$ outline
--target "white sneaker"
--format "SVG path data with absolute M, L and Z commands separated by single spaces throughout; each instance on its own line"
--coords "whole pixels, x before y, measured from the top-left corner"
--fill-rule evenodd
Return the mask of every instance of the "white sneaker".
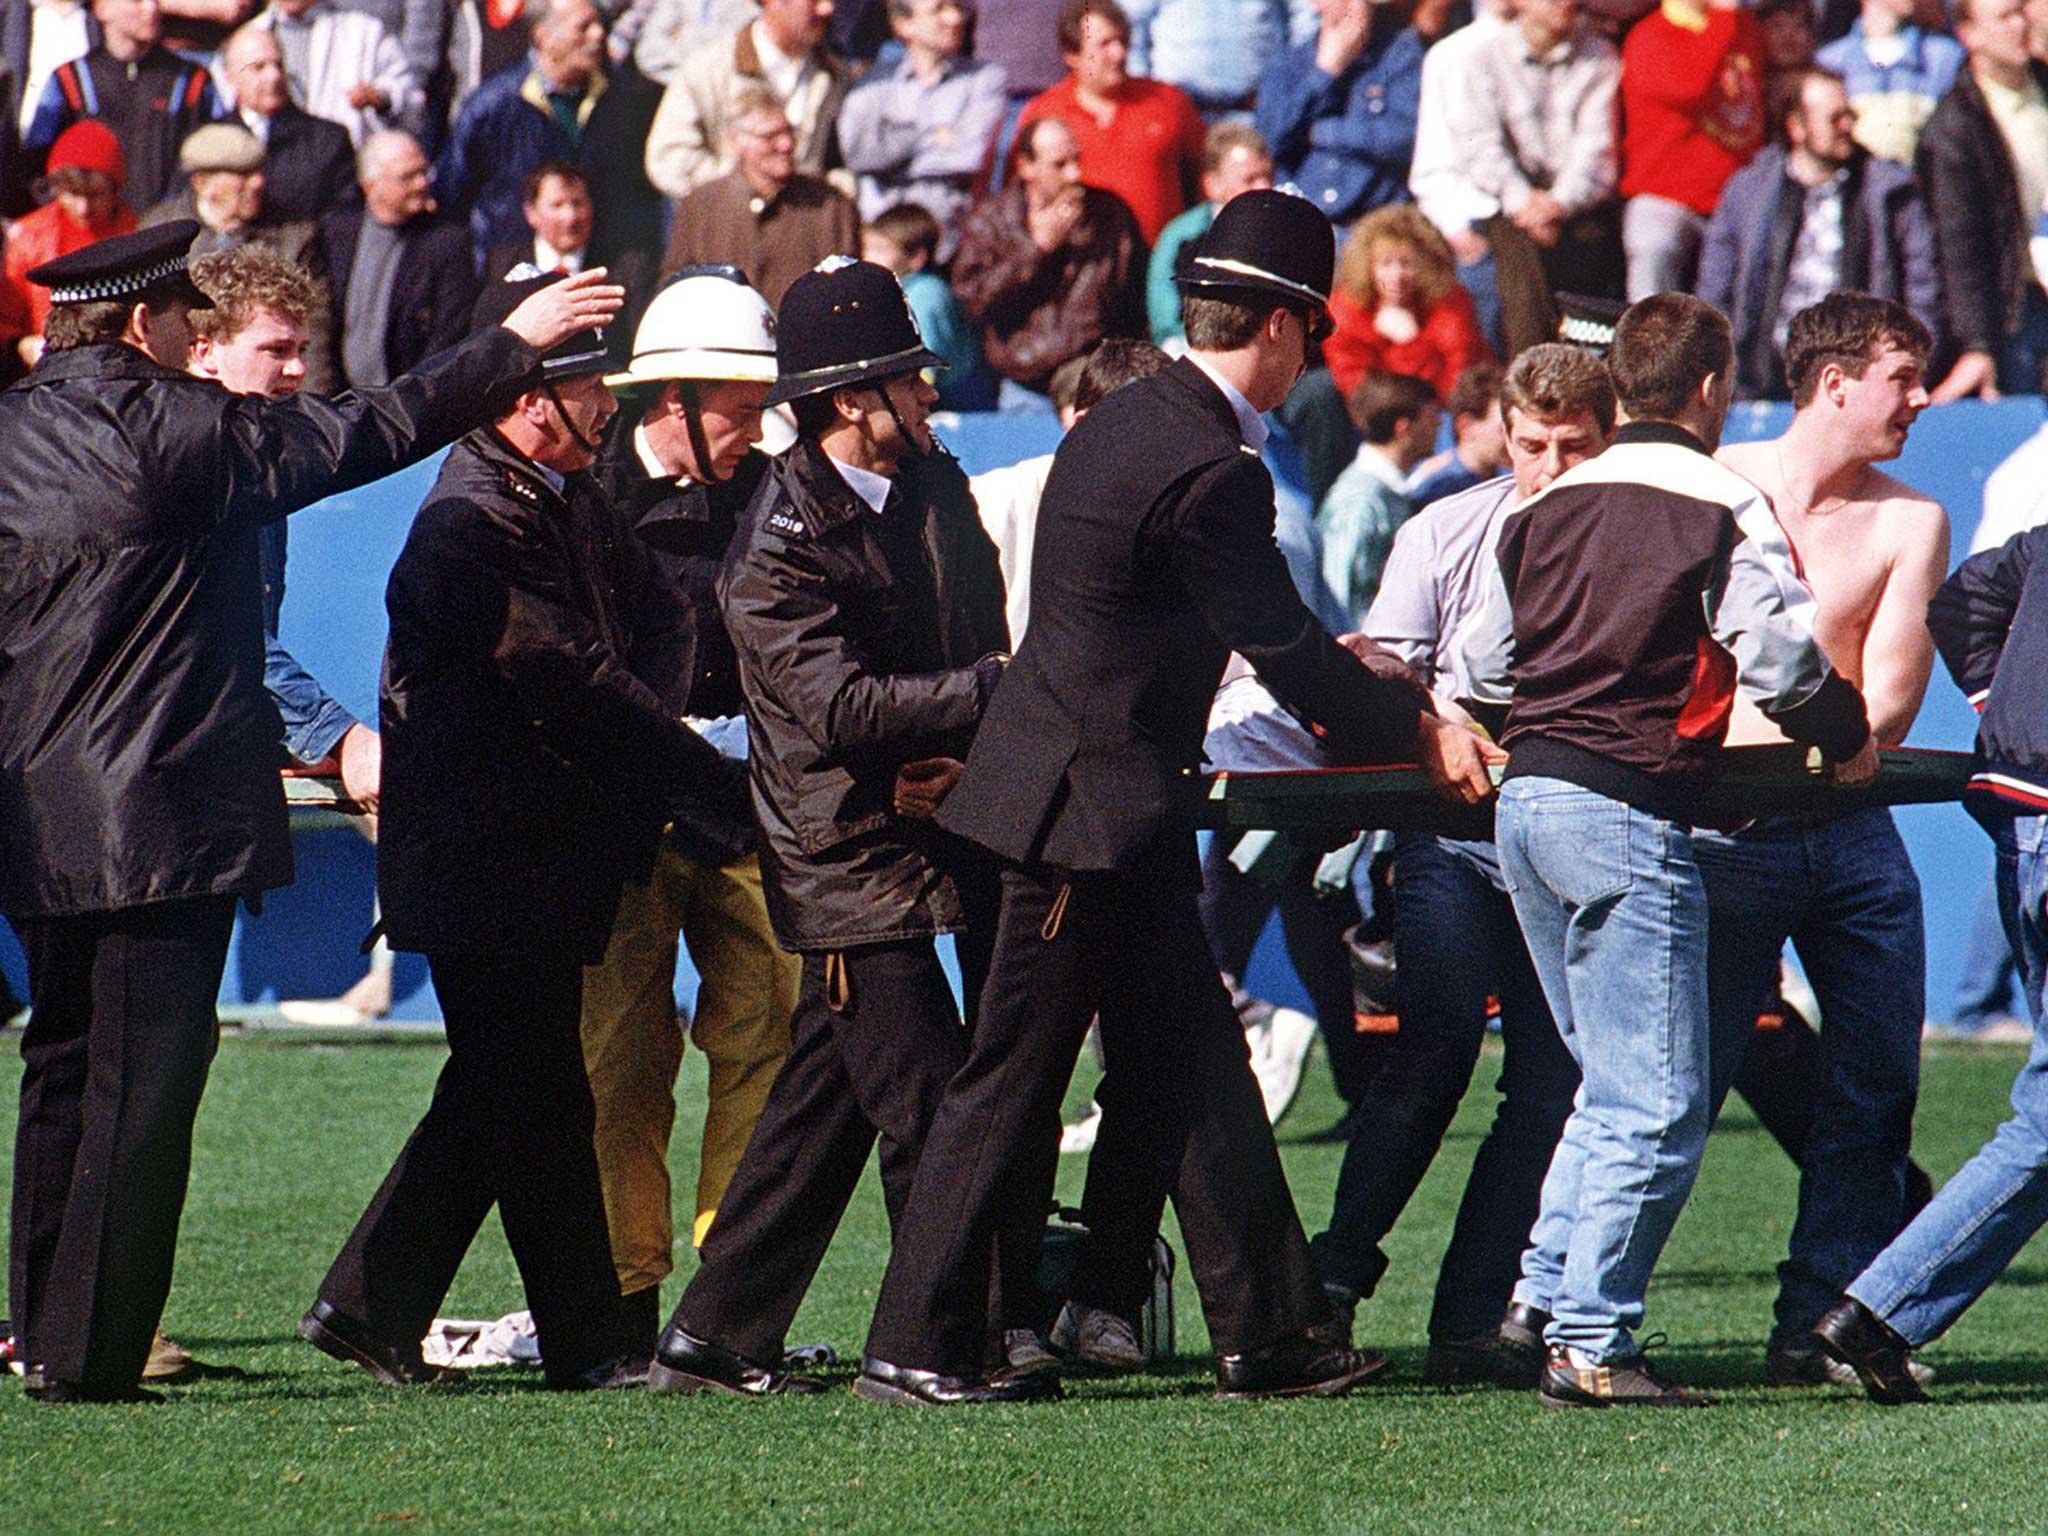
M 1060 1150 L 1061 1154 L 1074 1154 L 1085 1153 L 1091 1150 L 1097 1138 L 1102 1118 L 1102 1111 L 1100 1105 L 1092 1102 L 1086 1115 L 1081 1121 L 1062 1127 Z
M 1307 1059 L 1317 1034 L 1316 1022 L 1303 1012 L 1288 1007 L 1275 1007 L 1259 1032 L 1263 1039 L 1252 1039 L 1253 1053 L 1252 1064 L 1270 1124 L 1278 1124 L 1297 1096 Z

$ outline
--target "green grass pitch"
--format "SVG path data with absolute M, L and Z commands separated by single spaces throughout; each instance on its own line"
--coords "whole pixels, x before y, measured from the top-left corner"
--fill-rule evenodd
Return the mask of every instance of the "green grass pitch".
M 1344 1401 L 1224 1405 L 1211 1400 L 1200 1307 L 1183 1276 L 1179 1364 L 1167 1373 L 1113 1384 L 1078 1382 L 1063 1405 L 941 1413 L 874 1407 L 841 1390 L 805 1401 L 741 1403 L 632 1394 L 569 1398 L 541 1393 L 535 1373 L 501 1369 L 456 1392 L 389 1392 L 296 1341 L 292 1324 L 426 1098 L 443 1056 L 438 1044 L 332 1044 L 231 1039 L 221 1051 L 200 1121 L 192 1192 L 166 1328 L 205 1358 L 248 1373 L 174 1389 L 164 1407 L 44 1408 L 0 1386 L 0 1531 L 505 1532 L 605 1531 L 780 1532 L 1728 1532 L 2037 1530 L 2048 1524 L 2048 1499 L 2029 1470 L 2048 1430 L 2048 1251 L 2037 1245 L 1928 1358 L 1941 1372 L 1936 1407 L 1882 1411 L 1843 1391 L 1774 1392 L 1761 1385 L 1762 1342 L 1794 1191 L 1790 1166 L 1738 1105 L 1732 1106 L 1650 1295 L 1650 1327 L 1671 1335 L 1659 1358 L 1674 1375 L 1720 1392 L 1723 1406 L 1702 1413 L 1549 1413 L 1528 1393 L 1424 1388 L 1417 1380 L 1430 1285 L 1475 1141 L 1490 1113 L 1497 1056 L 1490 1048 L 1444 1152 L 1389 1245 L 1394 1265 L 1380 1295 L 1360 1310 L 1360 1338 L 1394 1354 L 1392 1379 Z M 2017 1051 L 1960 1047 L 1929 1051 L 1916 1150 L 1940 1178 L 1952 1172 L 2002 1116 Z M 855 1359 L 885 1255 L 886 1226 L 871 1173 L 793 1331 Z M 1336 1114 L 1327 1074 L 1318 1062 L 1282 1133 L 1289 1174 L 1311 1232 L 1327 1212 L 1339 1149 L 1295 1140 Z M 507 1249 L 492 1222 L 448 1300 L 451 1315 L 491 1316 L 521 1304 Z M 676 1188 L 692 1188 L 702 1061 L 685 1066 Z M 0 1149 L 11 1145 L 17 1064 L 11 1036 L 0 1071 Z M 1065 1158 L 1061 1192 L 1078 1196 L 1081 1162 Z

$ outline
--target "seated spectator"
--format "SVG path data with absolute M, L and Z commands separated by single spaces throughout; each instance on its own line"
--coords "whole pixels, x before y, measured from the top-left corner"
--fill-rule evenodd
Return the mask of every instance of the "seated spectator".
M 976 63 L 962 55 L 969 7 L 961 0 L 888 0 L 891 23 L 905 50 L 901 62 L 891 66 L 878 65 L 847 97 L 838 120 L 839 145 L 847 168 L 859 175 L 859 206 L 862 217 L 870 221 L 887 208 L 905 201 L 919 204 L 939 221 L 938 261 L 949 262 L 958 237 L 957 222 L 972 199 L 976 180 L 988 160 L 1005 112 L 1006 87 L 1000 67 Z
M 513 267 L 525 262 L 542 272 L 559 271 L 573 275 L 589 263 L 589 246 L 595 214 L 588 181 L 579 168 L 563 160 L 547 160 L 528 175 L 523 183 L 521 209 L 528 235 L 493 246 L 484 263 L 483 280 L 486 285 L 501 281 Z
M 1130 74 L 1169 83 L 1186 93 L 1206 119 L 1252 111 L 1264 72 L 1286 49 L 1290 40 L 1290 0 L 1122 0 L 1131 28 L 1127 66 Z
M 1323 580 L 1349 617 L 1348 632 L 1362 629 L 1396 532 L 1415 510 L 1404 489 L 1410 474 L 1434 449 L 1439 425 L 1438 394 L 1427 381 L 1411 375 L 1377 371 L 1367 374 L 1347 396 L 1347 404 L 1362 439 L 1353 463 L 1340 474 L 1318 509 L 1317 524 L 1323 543 Z
M 1404 491 L 1413 509 L 1418 512 L 1434 502 L 1500 476 L 1508 467 L 1506 432 L 1499 400 L 1505 371 L 1494 361 L 1475 363 L 1460 374 L 1443 402 L 1443 411 L 1452 418 L 1453 446 L 1422 461 L 1411 473 Z
M 1241 192 L 1273 185 L 1273 162 L 1265 141 L 1257 130 L 1242 122 L 1224 122 L 1211 127 L 1205 136 L 1201 179 L 1202 201 L 1172 220 L 1161 232 L 1149 258 L 1146 293 L 1147 313 L 1154 341 L 1162 345 L 1183 334 L 1179 291 L 1173 282 L 1173 272 L 1182 248 L 1207 231 L 1220 207 Z
M 342 9 L 362 12 L 375 18 L 389 36 L 397 40 L 410 73 L 423 91 L 425 121 L 421 122 L 421 133 L 445 130 L 447 98 L 445 77 L 445 62 L 454 7 L 449 0 L 333 0 Z M 199 3 L 242 5 L 249 0 L 195 0 Z M 434 119 L 438 101 L 438 123 Z
M 1474 53 L 1489 39 L 1513 25 L 1514 0 L 1478 0 L 1472 20 L 1428 49 L 1421 70 L 1415 143 L 1408 186 L 1419 207 L 1445 237 L 1456 260 L 1458 281 L 1471 293 L 1486 337 L 1498 351 L 1505 343 L 1490 246 L 1483 231 L 1488 221 L 1501 212 L 1499 199 L 1475 185 L 1454 128 L 1454 109 L 1468 98 L 1465 83 Z
M 1626 200 L 1623 235 L 1627 266 L 1626 295 L 1630 303 L 1658 292 L 1690 289 L 1705 228 L 1727 179 L 1754 154 L 1764 140 L 1763 47 L 1755 13 L 1729 0 L 1668 0 L 1630 29 L 1622 51 L 1623 144 L 1621 190 Z
M 1946 315 L 1946 339 L 1960 353 L 1931 396 L 1936 403 L 1966 397 L 1995 398 L 2001 391 L 2033 393 L 2043 389 L 2043 361 L 2048 358 L 2048 296 L 2027 258 L 2027 243 L 2048 199 L 2048 66 L 2032 60 L 2022 0 L 1957 0 L 1957 32 L 1969 64 L 1926 122 L 1918 147 L 1918 173 L 1934 226 Z
M 216 66 L 234 102 L 234 117 L 264 144 L 266 177 L 265 205 L 275 217 L 290 219 L 315 219 L 344 200 L 355 186 L 355 150 L 346 128 L 306 112 L 290 99 L 281 43 L 272 29 L 252 24 L 238 29 L 225 43 Z
M 1269 67 L 1259 89 L 1255 123 L 1271 145 L 1279 180 L 1297 185 L 1334 223 L 1345 224 L 1383 204 L 1404 200 L 1415 139 L 1423 49 L 1400 5 L 1369 0 L 1314 0 L 1319 21 L 1315 36 L 1291 48 Z
M 1379 370 L 1424 378 L 1439 396 L 1446 395 L 1465 368 L 1493 356 L 1481 332 L 1471 299 L 1455 278 L 1451 253 L 1445 240 L 1414 205 L 1402 204 L 1380 209 L 1358 222 L 1341 251 L 1329 310 L 1334 330 L 1324 343 L 1324 356 L 1340 395 L 1348 401 L 1367 373 Z
M 133 232 L 139 220 L 123 200 L 125 168 L 123 148 L 107 124 L 86 118 L 64 129 L 50 149 L 47 178 L 51 198 L 42 208 L 14 222 L 5 241 L 4 266 L 0 266 L 0 344 L 9 356 L 0 376 L 11 377 L 40 360 L 50 304 L 49 288 L 29 282 L 26 274 L 35 267 L 105 238 Z
M 967 315 L 983 328 L 987 359 L 1004 380 L 1000 404 L 1007 408 L 1049 410 L 1046 392 L 1053 372 L 1067 359 L 1087 352 L 1106 336 L 1143 336 L 1145 243 L 1133 214 L 1115 194 L 1081 184 L 1078 146 L 1060 118 L 1043 118 L 1019 130 L 1014 182 L 975 206 L 965 219 L 952 273 L 953 289 Z
M 151 0 L 93 0 L 93 15 L 100 28 L 100 41 L 87 53 L 52 69 L 21 142 L 29 170 L 41 169 L 58 136 L 75 122 L 88 117 L 103 122 L 120 142 L 126 174 L 123 196 L 132 208 L 150 207 L 166 193 L 175 177 L 177 148 L 191 131 L 218 115 L 217 99 L 207 70 L 163 47 L 161 11 Z
M 342 380 L 349 387 L 383 384 L 467 335 L 479 287 L 467 229 L 460 221 L 437 213 L 430 189 L 428 161 L 416 139 L 391 130 L 370 135 L 357 155 L 362 202 L 332 211 L 321 221 L 321 236 L 328 263 L 328 288 L 339 325 Z
M 424 117 L 425 83 L 415 77 L 400 44 L 372 14 L 342 8 L 331 0 L 271 0 L 270 6 L 251 24 L 272 31 L 279 41 L 291 95 L 309 113 L 344 127 L 358 148 L 370 132 L 393 128 L 416 132 Z
M 1855 116 L 1841 77 L 1816 67 L 1778 87 L 1776 128 L 1783 141 L 1767 147 L 1729 181 L 1707 230 L 1697 293 L 1729 316 L 1733 328 L 1736 390 L 1741 398 L 1788 399 L 1783 354 L 1791 317 L 1838 289 L 1865 292 L 1903 303 L 1937 336 L 1941 318 L 1941 286 L 1933 235 L 1912 171 L 1898 163 L 1873 157 L 1853 138 Z
M 927 348 L 946 361 L 946 367 L 933 381 L 939 393 L 938 409 L 953 411 L 986 411 L 995 408 L 998 382 L 986 363 L 978 331 L 968 322 L 948 284 L 933 270 L 940 234 L 938 220 L 916 202 L 898 202 L 864 225 L 861 238 L 861 257 L 891 270 L 903 288 L 914 320 Z
M 736 168 L 694 189 L 677 204 L 662 270 L 665 274 L 703 263 L 728 263 L 739 268 L 770 305 L 778 305 L 789 285 L 829 255 L 855 255 L 860 244 L 860 219 L 853 201 L 821 178 L 799 173 L 795 167 L 795 133 L 777 98 L 765 88 L 748 87 L 731 100 L 724 118 Z
M 1148 245 L 1171 219 L 1188 206 L 1203 146 L 1203 124 L 1190 99 L 1173 85 L 1132 77 L 1126 65 L 1131 24 L 1116 0 L 1066 0 L 1060 11 L 1057 36 L 1068 75 L 1027 104 L 1019 118 L 1018 133 L 1037 121 L 1054 117 L 1066 125 L 1078 147 L 1081 178 L 1089 187 L 1114 193 L 1131 210 Z
M 660 85 L 669 85 L 686 59 L 699 49 L 719 39 L 727 39 L 754 20 L 758 0 L 652 0 L 645 7 L 631 56 L 641 72 Z
M 795 131 L 795 167 L 808 176 L 823 176 L 837 161 L 834 126 L 851 82 L 851 72 L 824 49 L 832 0 L 759 0 L 759 15 L 749 24 L 701 46 L 671 75 L 646 138 L 644 160 L 647 177 L 663 195 L 675 200 L 733 167 L 727 122 L 735 94 L 745 86 L 768 90 L 777 99 Z
M 1020 645 L 1028 623 L 1031 562 L 1035 541 L 1035 525 L 1044 486 L 1055 455 L 1049 452 L 973 476 L 971 485 L 982 524 L 997 549 L 1006 591 L 1006 612 L 1012 648 Z M 1050 392 L 1063 430 L 1070 430 L 1085 412 L 1121 384 L 1156 373 L 1171 365 L 1169 355 L 1147 341 L 1109 337 L 1084 355 L 1070 358 L 1055 371 Z
M 526 178 L 546 160 L 563 160 L 580 168 L 588 180 L 594 207 L 592 260 L 624 274 L 625 264 L 640 263 L 640 276 L 658 257 L 665 228 L 663 204 L 643 175 L 640 153 L 656 101 L 651 85 L 628 68 L 607 73 L 604 19 L 591 0 L 545 0 L 531 28 L 532 56 L 485 81 L 463 106 L 434 170 L 434 196 L 448 209 L 468 209 L 475 259 L 480 267 L 494 245 L 524 237 L 523 190 Z
M 142 215 L 144 226 L 180 219 L 196 219 L 202 227 L 189 249 L 192 257 L 225 253 L 249 246 L 260 247 L 305 270 L 309 282 L 325 277 L 326 265 L 315 220 L 279 218 L 267 206 L 268 179 L 264 147 L 254 134 L 237 123 L 219 122 L 200 128 L 181 145 L 180 162 L 189 180 L 184 188 Z M 310 394 L 332 394 L 339 384 L 333 349 L 333 318 L 323 301 L 307 310 L 302 322 L 307 336 L 304 385 Z
M 1856 118 L 1855 139 L 1871 154 L 1909 166 L 1915 162 L 1919 134 L 1939 101 L 1951 88 L 1965 60 L 1962 46 L 1951 36 L 1925 30 L 1913 21 L 1917 0 L 1864 0 L 1860 14 L 1846 35 L 1820 48 L 1815 61 L 1843 77 Z
M 1494 31 L 1468 53 L 1449 108 L 1456 152 L 1470 182 L 1501 210 L 1483 226 L 1492 271 L 1483 280 L 1499 294 L 1505 343 L 1511 352 L 1556 336 L 1556 313 L 1549 294 L 1560 287 L 1596 296 L 1618 296 L 1622 287 L 1615 108 L 1622 67 L 1614 47 L 1580 18 L 1578 0 L 1522 0 L 1512 26 Z

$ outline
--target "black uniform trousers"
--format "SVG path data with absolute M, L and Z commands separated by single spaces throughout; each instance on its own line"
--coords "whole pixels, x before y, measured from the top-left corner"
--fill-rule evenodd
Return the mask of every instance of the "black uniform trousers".
M 193 1124 L 219 1038 L 215 1011 L 234 915 L 235 897 L 216 895 L 90 914 L 15 919 L 28 959 L 33 1012 L 21 1044 L 24 1065 L 14 1159 L 9 1278 L 20 1355 L 52 1379 L 112 1393 L 138 1382 L 170 1289 L 177 1234 L 187 1189 Z
M 449 1052 L 430 1105 L 321 1284 L 320 1298 L 394 1348 L 414 1350 L 430 1325 L 482 1223 L 496 1204 L 533 1315 L 547 1376 L 560 1381 L 647 1343 L 635 1336 L 620 1300 L 593 1141 L 595 1112 L 579 1039 L 582 969 L 574 959 L 440 953 L 429 955 L 430 973 L 444 1016 Z
M 884 1201 L 893 1233 L 900 1231 L 927 1134 L 948 1081 L 966 1058 L 968 1037 L 932 939 L 919 938 L 805 954 L 789 1052 L 700 1253 L 701 1263 L 675 1309 L 672 1324 L 763 1365 L 779 1366 L 789 1328 L 877 1143 Z M 960 945 L 966 996 L 974 997 L 981 970 L 965 938 Z M 985 1299 L 990 1276 L 984 1267 L 977 1294 Z
M 1215 969 L 1191 888 L 1112 873 L 1073 873 L 1034 865 L 1005 869 L 990 972 L 967 1061 L 954 1077 L 930 1135 L 867 1342 L 869 1355 L 898 1365 L 958 1374 L 970 1369 L 983 1329 L 983 1285 L 992 1235 L 1017 1220 L 1018 1204 L 1041 1210 L 1051 1182 L 1038 1148 L 1061 1103 L 1091 1017 L 1099 1013 L 1106 1070 L 1098 1095 L 1105 1115 L 1091 1159 L 1084 1210 L 1091 1234 L 1073 1282 L 1074 1299 L 1134 1317 L 1149 1285 L 1145 1259 L 1171 1193 L 1216 1350 L 1239 1353 L 1299 1332 L 1328 1316 L 1235 1013 Z

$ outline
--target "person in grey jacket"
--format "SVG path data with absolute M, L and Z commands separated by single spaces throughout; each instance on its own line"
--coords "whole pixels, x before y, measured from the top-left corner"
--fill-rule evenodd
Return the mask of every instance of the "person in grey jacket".
M 1786 399 L 1783 349 L 1790 317 L 1835 290 L 1862 291 L 1905 304 L 1932 333 L 1940 335 L 1942 292 L 1932 227 L 1911 168 L 1873 157 L 1853 140 L 1854 116 L 1840 75 L 1807 67 L 1786 83 L 1777 120 L 1783 142 L 1767 147 L 1728 181 L 1706 234 L 1697 284 L 1697 295 L 1728 315 L 1734 331 L 1737 395 L 1743 398 Z

